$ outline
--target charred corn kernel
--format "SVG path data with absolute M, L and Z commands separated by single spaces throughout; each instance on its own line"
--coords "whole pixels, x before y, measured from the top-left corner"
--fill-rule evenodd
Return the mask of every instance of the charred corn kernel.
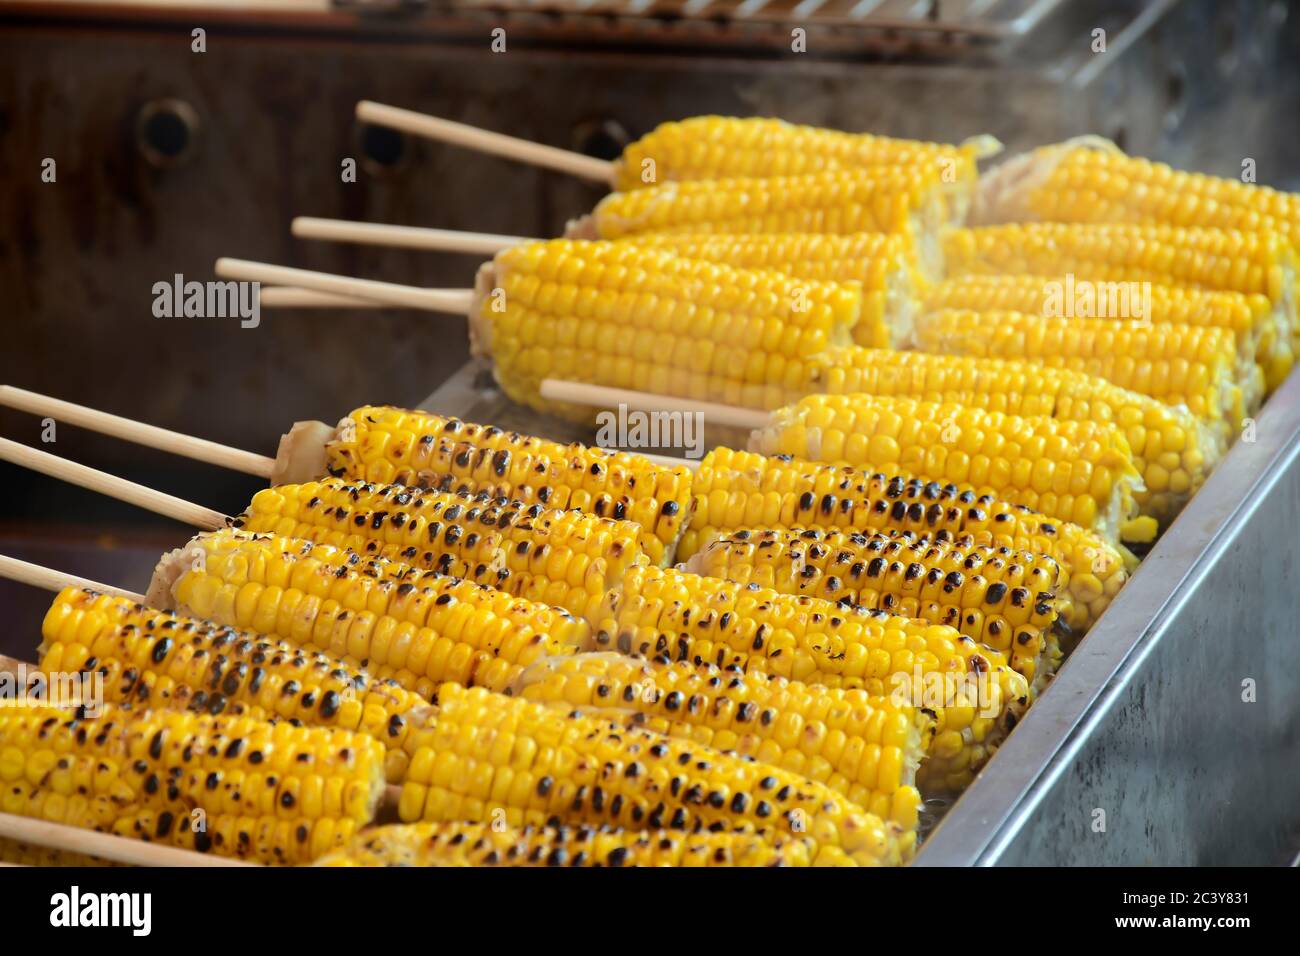
M 1273 326 L 1282 337 L 1291 335 L 1293 355 L 1300 344 L 1297 340 L 1296 250 L 1281 233 L 1253 229 L 1245 231 L 1165 225 L 1089 224 L 1045 222 L 950 230 L 941 241 L 948 275 L 1020 273 L 1059 277 L 1069 272 L 1096 281 L 1132 281 L 1265 296 L 1270 302 Z
M 642 528 L 634 523 L 499 498 L 483 493 L 465 495 L 413 489 L 398 485 L 382 486 L 333 478 L 300 485 L 284 485 L 259 492 L 239 521 L 245 530 L 308 539 L 474 581 L 535 602 L 556 605 L 584 616 L 632 563 L 647 560 L 640 547 Z
M 868 468 L 886 473 L 954 482 L 973 489 L 977 495 L 992 495 L 1097 531 L 1115 541 L 1122 521 L 1137 514 L 1134 493 L 1143 487 L 1125 436 L 1111 423 L 1012 416 L 964 406 L 896 398 L 880 398 L 860 393 L 848 395 L 813 395 L 774 413 L 769 427 L 755 431 L 750 445 L 756 451 Z
M 626 718 L 631 725 L 723 750 L 733 750 L 828 785 L 873 814 L 915 831 L 921 802 L 915 775 L 936 726 L 933 718 L 910 703 L 855 690 L 836 690 L 689 662 L 649 661 L 606 652 L 539 661 L 524 672 L 514 692 L 522 698 L 615 719 Z M 868 751 L 878 756 L 869 764 L 860 758 Z
M 741 670 L 834 689 L 859 689 L 943 714 L 918 778 L 920 789 L 961 789 L 990 755 L 1029 703 L 1031 691 L 1025 678 L 1011 669 L 1003 655 L 948 627 L 867 610 L 676 571 L 645 568 L 629 573 L 621 590 L 609 596 L 606 615 L 595 634 L 595 649 Z
M 199 537 L 175 555 L 181 563 L 170 593 L 179 610 L 229 626 L 249 628 L 323 651 L 426 697 L 443 680 L 505 687 L 528 662 L 547 654 L 572 653 L 589 631 L 586 625 L 559 611 L 456 578 L 414 572 L 400 566 L 300 540 L 227 531 Z
M 832 233 L 882 232 L 903 234 L 920 243 L 928 242 L 930 234 L 948 219 L 942 168 L 937 164 L 920 166 L 892 166 L 837 170 L 807 175 L 763 178 L 735 178 L 673 182 L 607 195 L 574 231 L 604 240 L 652 232 L 726 233 Z
M 346 846 L 314 862 L 316 866 L 359 867 L 809 867 L 817 857 L 817 846 L 810 838 L 792 834 L 769 838 L 754 832 L 684 832 L 677 830 L 625 830 L 602 826 L 554 827 L 524 826 L 501 827 L 486 823 L 452 823 L 393 824 L 362 831 Z
M 388 749 L 387 777 L 396 782 L 405 769 L 406 755 L 402 748 L 410 720 L 419 720 L 426 701 L 391 681 L 379 681 L 344 661 L 250 632 L 148 608 L 129 600 L 70 587 L 57 597 L 44 619 L 40 667 L 46 674 L 98 673 L 106 701 L 155 708 L 172 704 L 211 714 L 225 714 L 233 704 L 250 704 L 258 715 L 364 733 L 379 740 Z
M 306 862 L 312 858 L 311 831 L 328 818 L 341 843 L 352 830 L 371 820 L 383 787 L 383 746 L 371 737 L 333 728 L 297 726 L 245 717 L 213 716 L 177 711 L 128 711 L 103 703 L 93 718 L 86 711 L 44 707 L 0 707 L 0 751 L 16 753 L 21 763 L 17 777 L 5 781 L 5 812 L 269 864 Z M 308 816 L 295 794 L 326 778 L 347 798 L 318 817 Z M 75 794 L 63 796 L 57 776 L 64 771 L 86 782 Z
M 1169 404 L 1185 405 L 1194 415 L 1211 423 L 1222 437 L 1236 432 L 1236 423 L 1258 408 L 1265 388 L 1262 375 L 1252 358 L 1241 358 L 1231 334 L 1224 329 L 1170 324 L 1132 324 L 1100 319 L 1069 319 L 1047 318 L 1020 313 L 941 311 L 922 316 L 916 325 L 919 347 L 931 352 L 1032 361 L 1087 373 Z
M 690 471 L 656 465 L 640 455 L 612 452 L 575 443 L 567 445 L 437 415 L 388 407 L 364 407 L 353 411 L 340 429 L 341 435 L 327 446 L 330 472 L 336 476 L 384 484 L 393 483 L 453 493 L 483 493 L 556 509 L 575 509 L 609 519 L 634 521 L 641 526 L 640 546 L 653 563 L 667 564 L 690 516 Z
M 953 215 L 963 217 L 977 178 L 976 160 L 1001 148 L 991 139 L 983 136 L 957 146 L 826 129 L 760 117 L 701 116 L 666 123 L 626 147 L 615 165 L 615 189 L 627 191 L 669 181 L 801 175 L 835 169 L 934 165 L 944 173 L 944 181 L 953 183 Z
M 857 282 L 862 288 L 861 315 L 852 328 L 854 341 L 864 346 L 885 347 L 906 345 L 910 340 L 918 290 L 936 277 L 922 275 L 911 245 L 902 236 L 882 233 L 863 233 L 843 235 L 785 233 L 750 235 L 688 234 L 642 234 L 623 241 L 668 250 L 687 258 L 717 262 L 744 269 L 774 269 L 799 279 L 821 282 Z
M 776 590 L 786 594 L 805 594 L 832 601 L 845 602 L 948 625 L 1007 656 L 1011 666 L 1033 685 L 1042 683 L 1060 661 L 1061 653 L 1055 629 L 1058 620 L 1069 620 L 1069 597 L 1057 598 L 1064 577 L 1059 564 L 1050 556 L 1004 548 L 978 547 L 961 548 L 933 539 L 921 541 L 903 533 L 839 532 L 798 529 L 737 530 L 713 541 L 683 565 L 686 571 Z
M 1108 602 L 1092 607 L 1100 597 L 1078 583 L 1079 574 L 1109 582 L 1104 592 L 1112 597 L 1128 578 L 1129 569 L 1122 553 L 1095 532 L 1039 515 L 1024 507 L 949 484 L 872 473 L 850 468 L 815 464 L 782 456 L 770 457 L 718 447 L 704 457 L 694 477 L 696 513 L 679 547 L 679 559 L 689 558 L 716 536 L 748 527 L 813 528 L 844 531 L 871 530 L 904 532 L 961 548 L 988 546 L 1049 555 L 1058 562 L 1063 573 L 1062 594 L 1070 599 L 1068 624 L 1077 634 L 1085 631 Z
M 558 240 L 525 244 L 506 249 L 480 271 L 477 281 L 478 301 L 471 311 L 471 340 L 476 354 L 490 356 L 503 389 L 518 402 L 585 422 L 593 421 L 592 409 L 544 401 L 539 392 L 543 379 L 555 378 L 752 407 L 773 407 L 781 401 L 785 381 L 799 370 L 806 359 L 833 344 L 848 344 L 862 309 L 861 286 L 796 279 L 771 270 L 744 270 L 631 244 Z
M 400 812 L 403 822 L 495 822 L 503 817 L 507 825 L 605 824 L 624 828 L 691 830 L 699 828 L 750 826 L 782 836 L 808 837 L 814 844 L 817 864 L 848 859 L 868 866 L 902 863 L 913 843 L 902 828 L 866 812 L 835 791 L 796 774 L 743 757 L 594 717 L 561 712 L 538 703 L 450 684 L 438 691 L 438 716 L 412 760 Z
M 933 402 L 954 403 L 1020 416 L 1045 416 L 1064 420 L 1115 424 L 1123 431 L 1147 490 L 1134 493 L 1142 512 L 1170 521 L 1205 479 L 1223 453 L 1223 434 L 1184 409 L 1115 385 L 1102 378 L 1062 368 L 1047 368 L 1031 362 L 956 355 L 855 348 L 828 349 L 806 391 L 839 394 L 864 393 L 879 397 L 901 397 Z M 1161 469 L 1169 476 L 1164 487 L 1155 487 Z
M 1278 328 L 1277 317 L 1266 295 L 1133 282 L 1091 280 L 1084 276 L 998 275 L 966 275 L 939 283 L 926 296 L 925 307 L 929 312 L 950 309 L 980 312 L 1017 312 L 1047 317 L 1120 319 L 1133 321 L 1221 328 L 1234 333 L 1240 353 L 1252 358 L 1264 370 L 1270 389 L 1281 383 L 1294 364 L 1294 355 L 1288 330 Z

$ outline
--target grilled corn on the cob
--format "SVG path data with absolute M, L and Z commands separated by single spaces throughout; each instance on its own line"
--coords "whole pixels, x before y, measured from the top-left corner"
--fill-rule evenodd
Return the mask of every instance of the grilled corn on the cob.
M 242 529 L 316 541 L 491 586 L 529 601 L 561 607 L 584 616 L 631 564 L 649 560 L 641 549 L 642 527 L 630 521 L 622 521 L 479 494 L 463 495 L 331 478 L 318 482 L 280 486 L 258 492 L 237 523 Z
M 690 471 L 658 465 L 639 455 L 612 452 L 575 443 L 568 445 L 432 414 L 389 407 L 368 406 L 353 411 L 326 450 L 330 475 L 384 485 L 393 483 L 453 493 L 482 493 L 555 509 L 576 509 L 609 519 L 634 521 L 642 527 L 640 545 L 653 563 L 667 564 L 690 516 Z
M 1207 422 L 1226 443 L 1235 434 L 1238 422 L 1258 408 L 1264 393 L 1264 377 L 1252 357 L 1241 357 L 1230 332 L 1219 328 L 1169 324 L 1135 325 L 1100 319 L 1058 319 L 1015 313 L 940 311 L 921 316 L 917 325 L 919 345 L 930 352 L 1027 360 L 1086 373 L 1174 405 L 1182 405 Z
M 910 852 L 914 835 L 861 809 L 831 789 L 777 767 L 595 717 L 562 713 L 540 704 L 475 688 L 446 685 L 437 694 L 438 716 L 432 726 L 415 734 L 425 741 L 416 748 L 399 803 L 401 822 L 504 822 L 510 825 L 604 824 L 631 829 L 679 829 L 753 827 L 782 835 L 807 836 L 816 844 L 816 863 L 856 862 L 866 865 L 900 864 Z
M 959 489 L 956 485 L 870 473 L 860 470 L 719 448 L 707 454 L 693 478 L 696 512 L 679 548 L 679 558 L 688 558 L 720 534 L 751 527 L 898 531 L 958 547 L 992 546 L 1049 555 L 1057 560 L 1066 576 L 1061 585 L 1071 601 L 1068 624 L 1080 634 L 1098 617 L 1127 580 L 1130 565 L 1125 555 L 1092 531 L 1037 514 L 1024 507 Z
M 960 548 L 932 539 L 921 541 L 901 533 L 841 532 L 795 529 L 733 531 L 713 541 L 683 565 L 685 570 L 791 594 L 805 594 L 838 602 L 845 602 L 948 625 L 1007 656 L 1012 667 L 1034 684 L 1041 660 L 1053 671 L 1061 656 L 1055 622 L 1069 619 L 1069 599 L 1056 597 L 1063 577 L 1060 566 L 1051 556 L 991 547 Z
M 177 711 L 127 711 L 105 704 L 99 717 L 86 717 L 79 711 L 49 707 L 0 706 L 0 811 L 269 864 L 302 863 L 338 846 L 373 818 L 383 784 L 383 746 L 371 737 L 332 728 L 302 727 L 244 717 L 211 716 Z
M 805 360 L 830 345 L 849 344 L 862 311 L 861 287 L 797 279 L 769 270 L 744 270 L 631 244 L 557 240 L 511 246 L 480 270 L 470 317 L 471 343 L 475 354 L 490 356 L 504 391 L 518 402 L 588 423 L 593 418 L 591 409 L 544 401 L 538 391 L 543 378 L 556 378 L 765 409 L 781 403 L 786 382 L 799 379 Z
M 628 720 L 629 724 L 723 750 L 736 751 L 830 786 L 870 812 L 912 830 L 917 827 L 921 798 L 915 785 L 916 771 L 935 732 L 935 719 L 908 702 L 851 690 L 835 690 L 702 664 L 638 659 L 611 652 L 541 660 L 525 671 L 514 690 L 518 696 L 554 706 Z
M 92 671 L 102 674 L 106 701 L 154 709 L 166 703 L 212 714 L 224 714 L 234 703 L 255 707 L 254 713 L 314 726 L 332 727 L 364 733 L 380 741 L 387 749 L 387 778 L 399 781 L 408 760 L 403 748 L 410 720 L 418 720 L 426 701 L 392 681 L 378 681 L 342 660 L 251 632 L 148 608 L 127 599 L 69 587 L 57 596 L 44 620 L 39 669 L 48 674 Z
M 453 822 L 387 825 L 362 831 L 346 846 L 315 861 L 315 866 L 352 867 L 809 867 L 816 858 L 816 844 L 809 838 L 796 835 L 765 836 L 754 832 L 684 832 L 677 830 L 624 830 L 605 826 L 501 827 L 491 824 Z
M 1118 540 L 1123 524 L 1138 512 L 1134 494 L 1143 488 L 1127 440 L 1117 426 L 1103 422 L 1058 420 L 1040 417 L 1022 418 L 960 405 L 854 395 L 813 395 L 774 413 L 769 427 L 754 432 L 750 448 L 766 454 L 787 454 L 804 459 L 949 482 L 1025 506 L 1043 514 L 1094 529 L 1110 540 Z
M 300 646 L 315 648 L 427 697 L 443 680 L 501 688 L 513 681 L 523 666 L 542 656 L 574 652 L 588 627 L 561 612 L 452 577 L 430 575 L 408 580 L 409 569 L 293 539 L 228 531 L 200 537 L 163 560 L 150 593 L 154 603 L 171 605 L 182 613 L 282 638 Z
M 1134 494 L 1142 512 L 1167 523 L 1206 479 L 1223 452 L 1223 433 L 1187 411 L 1084 373 L 1022 361 L 922 352 L 899 352 L 875 349 L 844 348 L 828 350 L 809 391 L 837 394 L 865 393 L 880 397 L 906 397 L 931 402 L 954 403 L 1020 416 L 1045 416 L 1070 421 L 1113 423 L 1123 431 L 1147 489 Z

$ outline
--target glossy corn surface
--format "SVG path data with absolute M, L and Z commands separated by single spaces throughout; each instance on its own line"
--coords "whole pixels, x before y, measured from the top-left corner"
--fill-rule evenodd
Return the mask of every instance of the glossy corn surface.
M 640 455 L 612 452 L 575 443 L 567 445 L 509 431 L 427 413 L 382 406 L 366 406 L 351 412 L 338 437 L 326 447 L 331 475 L 383 485 L 398 484 L 452 493 L 481 493 L 554 509 L 577 509 L 600 517 L 633 521 L 642 526 L 640 545 L 653 563 L 667 563 L 690 514 L 690 475 L 686 468 L 656 465 Z
M 679 549 L 680 558 L 688 558 L 720 534 L 747 528 L 811 528 L 846 532 L 874 530 L 908 533 L 922 540 L 930 538 L 962 547 L 977 546 L 1003 547 L 1053 556 L 1066 576 L 1063 586 L 1071 602 L 1068 623 L 1077 634 L 1088 629 L 1127 580 L 1130 572 L 1124 555 L 1095 532 L 1032 512 L 1027 508 L 948 484 L 803 461 L 784 456 L 769 456 L 720 448 L 708 453 L 695 475 L 696 513 Z

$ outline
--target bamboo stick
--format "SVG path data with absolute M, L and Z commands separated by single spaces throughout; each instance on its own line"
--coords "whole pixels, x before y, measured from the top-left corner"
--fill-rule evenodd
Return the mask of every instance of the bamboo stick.
M 451 144 L 570 174 L 576 177 L 611 185 L 614 179 L 614 165 L 608 161 L 510 136 L 481 129 L 477 127 L 370 101 L 362 101 L 357 104 L 356 117 L 363 122 L 398 130 L 428 139 Z
M 10 386 L 0 386 L 0 405 L 66 423 L 137 444 L 263 478 L 269 478 L 275 463 L 274 459 L 132 420 L 101 411 Z

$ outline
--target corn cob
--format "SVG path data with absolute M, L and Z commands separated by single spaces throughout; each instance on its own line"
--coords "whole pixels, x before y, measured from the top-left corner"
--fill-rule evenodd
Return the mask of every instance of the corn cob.
M 0 707 L 0 811 L 269 864 L 305 862 L 342 843 L 372 818 L 382 789 L 383 747 L 371 737 L 328 728 L 309 728 L 242 717 L 219 717 L 161 710 L 136 713 L 104 705 L 102 717 L 90 718 L 68 710 L 45 707 Z
M 866 346 L 878 347 L 905 346 L 910 340 L 918 291 L 938 279 L 937 275 L 924 274 L 904 236 L 881 233 L 862 233 L 843 235 L 782 233 L 753 235 L 688 234 L 643 234 L 621 241 L 668 251 L 692 259 L 722 263 L 736 268 L 777 270 L 797 279 L 821 282 L 858 282 L 862 288 L 861 316 L 852 329 L 854 342 Z
M 1267 296 L 1273 313 L 1270 325 L 1291 335 L 1293 353 L 1300 348 L 1300 325 L 1297 321 L 1296 283 L 1297 253 L 1280 233 L 1179 227 L 1163 225 L 1030 223 L 949 230 L 942 238 L 943 257 L 949 275 L 1025 273 L 1058 278 L 1069 272 L 1096 281 L 1129 281 Z
M 1064 421 L 1040 417 L 1020 418 L 963 406 L 856 394 L 811 396 L 773 414 L 771 425 L 754 433 L 751 449 L 768 454 L 788 454 L 805 459 L 870 468 L 892 474 L 954 482 L 972 488 L 977 495 L 992 495 L 1094 530 L 1111 540 L 1117 540 L 1123 523 L 1137 512 L 1134 493 L 1142 487 L 1127 441 L 1118 428 L 1108 423 Z
M 780 679 L 723 670 L 709 664 L 642 660 L 618 654 L 597 653 L 542 660 L 525 671 L 514 691 L 526 699 L 615 719 L 628 715 L 629 725 L 688 740 L 719 750 L 735 751 L 823 783 L 875 815 L 914 831 L 918 824 L 921 799 L 915 784 L 916 771 L 935 732 L 935 719 L 907 702 L 871 696 L 863 691 L 835 691 Z
M 1011 669 L 1003 655 L 946 626 L 769 590 L 678 571 L 644 568 L 627 575 L 622 590 L 609 596 L 606 615 L 595 634 L 594 649 L 743 671 L 838 690 L 858 690 L 925 708 L 939 716 L 937 735 L 918 777 L 922 789 L 961 789 L 1028 707 L 1032 692 L 1025 678 Z
M 570 229 L 579 238 L 616 239 L 645 232 L 746 233 L 831 233 L 880 232 L 905 234 L 917 240 L 946 222 L 949 216 L 939 163 L 922 166 L 876 166 L 779 177 L 748 177 L 668 182 L 629 191 L 609 193 L 597 204 L 591 215 Z
M 787 834 L 773 839 L 749 832 L 684 832 L 673 830 L 621 830 L 603 826 L 513 827 L 454 822 L 387 825 L 360 832 L 348 845 L 317 860 L 315 866 L 364 867 L 807 867 L 813 865 L 817 848 L 810 838 Z
M 410 721 L 419 719 L 425 700 L 390 681 L 378 681 L 341 660 L 248 632 L 145 607 L 129 600 L 68 587 L 55 600 L 44 620 L 40 667 L 47 674 L 101 672 L 106 701 L 154 708 L 175 705 L 213 714 L 226 713 L 231 704 L 247 704 L 262 716 L 363 733 L 380 741 L 387 748 L 386 777 L 395 783 L 405 771 L 407 756 L 403 748 Z
M 1059 564 L 1050 556 L 990 547 L 963 549 L 931 540 L 921 542 L 900 534 L 783 529 L 734 531 L 714 541 L 684 564 L 684 570 L 797 595 L 804 594 L 832 601 L 854 604 L 949 626 L 1006 655 L 1012 667 L 1035 685 L 1040 660 L 1046 660 L 1049 673 L 1059 662 L 1061 654 L 1055 630 L 1057 619 L 1068 620 L 1069 598 L 1056 598 L 1063 577 Z
M 692 480 L 697 503 L 693 520 L 679 546 L 678 558 L 687 559 L 719 535 L 748 527 L 813 528 L 848 532 L 874 530 L 900 532 L 962 548 L 989 546 L 1050 555 L 1060 564 L 1064 577 L 1061 593 L 1071 598 L 1068 623 L 1076 633 L 1082 633 L 1096 620 L 1127 580 L 1129 571 L 1125 555 L 1092 531 L 1044 517 L 1020 506 L 948 485 L 802 461 L 719 448 L 706 455 Z
M 587 632 L 587 626 L 554 610 L 458 579 L 434 575 L 406 579 L 401 565 L 364 560 L 300 541 L 273 536 L 252 536 L 229 531 L 199 537 L 163 561 L 150 594 L 155 603 L 172 603 L 181 613 L 282 638 L 301 647 L 312 647 L 427 698 L 443 680 L 501 688 L 507 686 L 528 663 L 543 655 L 572 653 Z
M 765 409 L 781 402 L 784 382 L 799 376 L 804 360 L 833 344 L 849 344 L 861 311 L 862 291 L 858 286 L 795 279 L 770 270 L 743 270 L 631 244 L 560 240 L 522 244 L 502 251 L 479 272 L 470 320 L 471 344 L 476 355 L 492 357 L 497 378 L 510 398 L 535 408 L 590 423 L 591 409 L 547 402 L 538 394 L 541 380 L 551 377 Z
M 1034 361 L 1087 373 L 1170 404 L 1184 405 L 1196 416 L 1205 420 L 1222 440 L 1227 441 L 1243 417 L 1254 413 L 1263 397 L 1264 385 L 1262 374 L 1251 358 L 1242 362 L 1231 334 L 1224 329 L 1178 325 L 1132 325 L 1105 320 L 1044 318 L 1020 313 L 982 313 L 944 311 L 927 314 L 917 321 L 919 347 L 931 352 Z
M 431 414 L 388 407 L 363 407 L 352 412 L 326 450 L 331 475 L 384 485 L 398 484 L 453 493 L 483 493 L 561 510 L 576 509 L 602 517 L 636 522 L 642 527 L 639 543 L 652 563 L 667 564 L 690 515 L 689 470 L 656 465 L 640 455 L 611 452 L 575 443 L 568 445 Z
M 1127 156 L 1113 144 L 1089 138 L 1038 148 L 995 169 L 980 186 L 980 221 L 1043 220 L 1061 222 L 1121 222 L 1279 232 L 1300 250 L 1300 195 L 1226 178 L 1175 169 L 1143 158 Z
M 447 685 L 438 692 L 438 717 L 433 726 L 417 734 L 428 742 L 416 750 L 397 808 L 402 822 L 504 822 L 510 825 L 604 824 L 633 829 L 731 829 L 738 826 L 769 830 L 775 836 L 808 836 L 815 844 L 818 865 L 851 861 L 867 865 L 900 864 L 911 851 L 915 836 L 862 810 L 831 789 L 776 767 L 598 718 L 561 713 L 540 704 L 486 691 Z
M 1295 362 L 1288 328 L 1280 324 L 1266 296 L 1144 283 L 1105 282 L 1067 276 L 1053 278 L 1031 275 L 969 275 L 947 280 L 930 289 L 925 302 L 927 312 L 952 309 L 980 312 L 1018 312 L 1047 317 L 1092 318 L 1129 318 L 1161 324 L 1193 325 L 1227 329 L 1235 335 L 1241 354 L 1252 356 L 1265 373 L 1270 390 L 1280 384 Z M 1150 298 L 1136 309 L 1123 304 Z M 1149 310 L 1149 314 L 1121 314 Z
M 976 160 L 1001 148 L 990 137 L 978 137 L 960 145 L 949 145 L 796 125 L 772 118 L 703 116 L 663 124 L 625 148 L 615 165 L 615 189 L 627 191 L 669 181 L 803 175 L 835 169 L 932 165 L 940 171 L 943 182 L 952 184 L 952 216 L 963 217 L 977 178 Z
M 247 531 L 307 539 L 488 585 L 529 601 L 554 605 L 584 617 L 632 563 L 649 560 L 640 549 L 642 527 L 630 521 L 620 521 L 477 494 L 465 495 L 419 490 L 397 485 L 380 486 L 331 478 L 319 482 L 280 486 L 258 492 L 236 524 Z
M 1047 368 L 1030 362 L 929 353 L 848 348 L 827 350 L 807 391 L 837 394 L 865 393 L 880 397 L 906 397 L 931 402 L 955 403 L 1023 417 L 1044 416 L 1070 421 L 1112 422 L 1123 431 L 1147 490 L 1134 492 L 1142 513 L 1151 514 L 1164 523 L 1172 519 L 1202 483 L 1223 453 L 1223 433 L 1192 415 L 1189 411 L 1114 385 L 1104 379 L 1067 369 Z

